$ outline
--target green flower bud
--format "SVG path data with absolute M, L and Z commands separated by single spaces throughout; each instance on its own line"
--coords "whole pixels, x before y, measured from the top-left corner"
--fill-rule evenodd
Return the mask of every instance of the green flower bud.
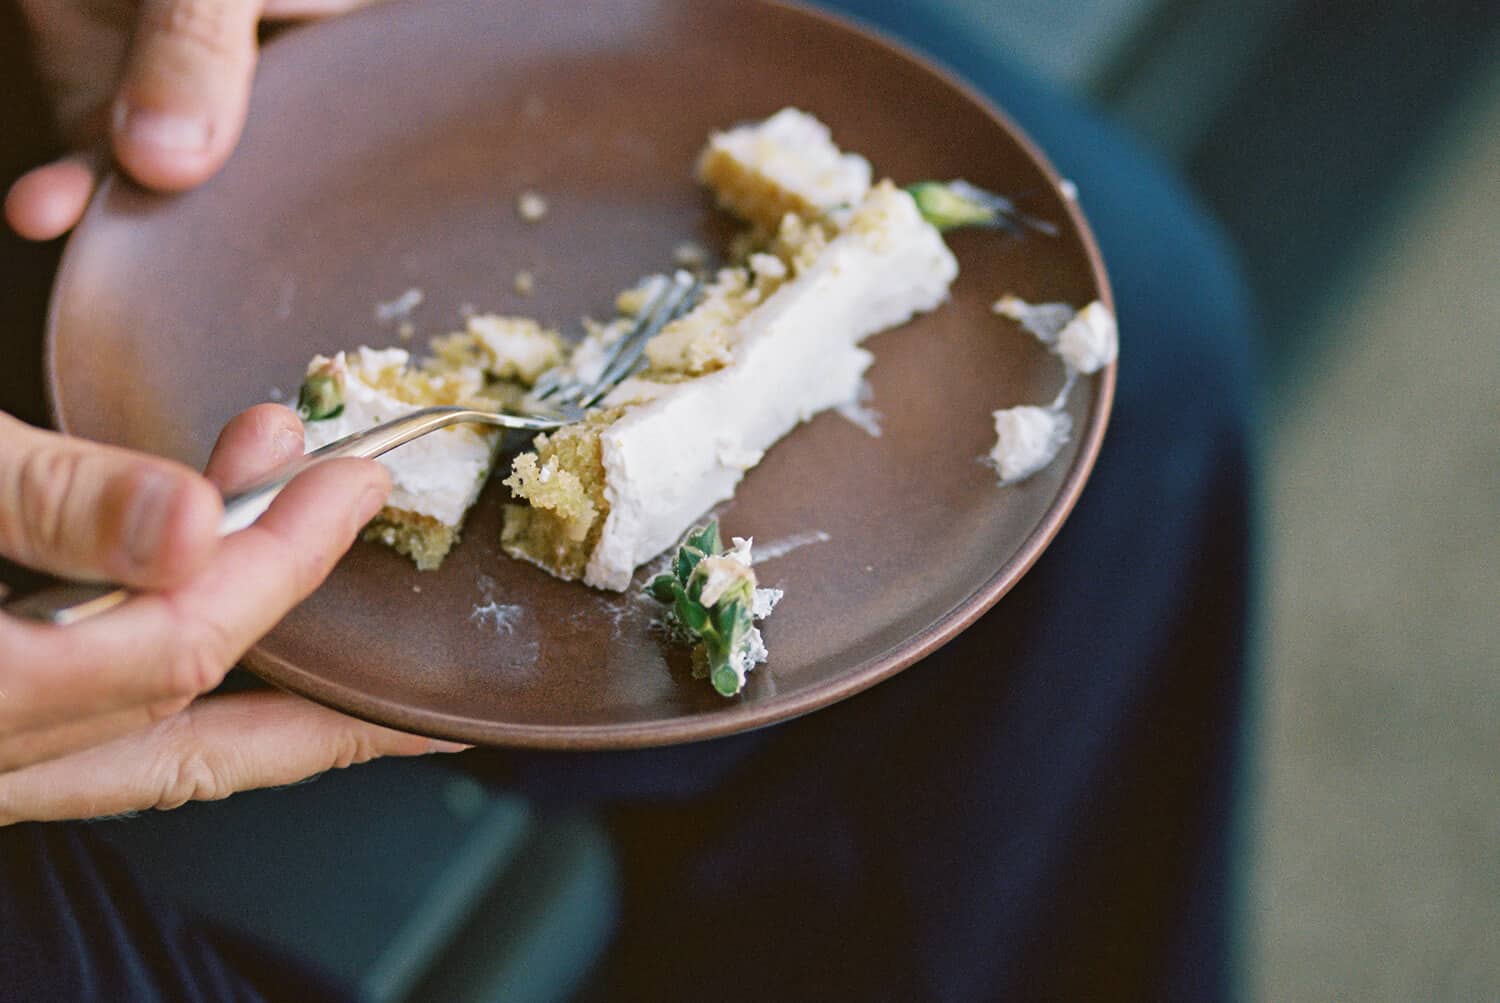
M 1011 200 L 1003 196 L 987 191 L 962 180 L 948 182 L 925 181 L 906 186 L 905 191 L 912 196 L 925 220 L 942 232 L 968 226 L 1018 230 L 1024 227 L 1054 236 L 1058 233 L 1056 225 L 1019 212 Z
M 959 193 L 951 186 L 942 182 L 926 181 L 908 186 L 906 190 L 914 199 L 923 217 L 941 232 L 963 226 L 992 226 L 998 221 L 995 207 Z
M 682 592 L 682 585 L 670 575 L 663 574 L 658 576 L 647 586 L 652 597 L 665 604 L 672 604 Z
M 304 421 L 314 421 L 335 418 L 344 410 L 342 386 L 337 376 L 331 373 L 319 372 L 308 376 L 300 387 L 297 410 L 298 414 Z

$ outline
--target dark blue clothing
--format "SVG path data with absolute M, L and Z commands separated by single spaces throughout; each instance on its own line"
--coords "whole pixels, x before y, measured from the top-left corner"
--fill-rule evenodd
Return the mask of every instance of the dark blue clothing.
M 988 615 L 934 656 L 867 692 L 795 722 L 711 743 L 620 754 L 466 753 L 475 774 L 521 789 L 543 804 L 602 809 L 619 843 L 626 885 L 623 925 L 589 999 L 725 999 L 988 1000 L 1005 998 L 1218 999 L 1230 995 L 1234 824 L 1247 666 L 1252 484 L 1249 312 L 1240 275 L 1221 235 L 1180 187 L 1126 139 L 1078 106 L 998 65 L 960 38 L 934 39 L 918 18 L 894 27 L 933 49 L 1008 110 L 1077 185 L 1112 276 L 1123 339 L 1116 413 L 1092 479 L 1060 535 L 1026 578 Z M 146 903 L 77 825 L 0 830 L 0 991 L 29 988 L 49 999 L 57 972 L 70 972 L 105 999 L 254 998 L 244 956 L 227 957 L 160 904 Z

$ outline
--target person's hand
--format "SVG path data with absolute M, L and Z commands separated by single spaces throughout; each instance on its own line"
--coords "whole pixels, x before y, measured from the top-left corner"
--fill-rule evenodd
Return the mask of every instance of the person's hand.
M 215 687 L 243 652 L 322 581 L 365 523 L 380 507 L 389 489 L 388 473 L 373 461 L 348 459 L 322 463 L 296 479 L 253 526 L 220 540 L 216 529 L 223 506 L 217 489 L 250 483 L 303 451 L 302 427 L 290 409 L 262 404 L 234 418 L 220 436 L 204 476 L 170 462 L 41 431 L 0 414 L 0 553 L 18 562 L 69 577 L 122 582 L 144 590 L 112 611 L 72 626 L 55 628 L 0 614 L 0 826 L 20 821 L 83 818 L 224 797 L 239 790 L 295 782 L 317 773 L 384 755 L 408 755 L 462 748 L 361 722 L 283 692 L 200 696 Z
M 110 156 L 139 183 L 161 191 L 179 191 L 201 184 L 221 167 L 237 142 L 244 122 L 257 50 L 257 27 L 262 18 L 292 20 L 322 17 L 368 4 L 372 0 L 18 0 L 30 30 L 35 58 L 60 131 L 73 153 L 18 178 L 5 200 L 5 216 L 12 228 L 26 238 L 44 240 L 59 236 L 76 225 Z

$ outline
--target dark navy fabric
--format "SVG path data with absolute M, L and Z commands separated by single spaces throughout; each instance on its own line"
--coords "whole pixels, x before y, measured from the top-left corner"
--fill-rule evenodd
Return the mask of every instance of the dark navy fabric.
M 287 958 L 243 932 L 219 928 L 189 918 L 156 897 L 88 824 L 51 825 L 25 824 L 0 829 L 0 1001 L 130 1001 L 134 1003 L 256 1003 L 281 1000 L 353 1001 L 354 994 L 298 958 Z
M 1113 279 L 1123 343 L 1116 411 L 1098 466 L 1074 513 L 1034 570 L 989 614 L 935 656 L 865 693 L 796 722 L 711 743 L 623 754 L 464 754 L 465 766 L 492 782 L 520 789 L 545 806 L 594 806 L 606 813 L 622 854 L 626 908 L 616 942 L 588 993 L 589 999 L 936 1000 L 1075 998 L 1211 1000 L 1231 995 L 1234 825 L 1246 685 L 1253 484 L 1250 318 L 1240 274 L 1219 232 L 1171 177 L 1095 116 L 996 63 L 963 37 L 929 37 L 931 26 L 893 3 L 871 11 L 947 60 L 1009 111 L 1077 185 Z M 139 891 L 78 825 L 0 829 L 0 996 L 6 998 L 253 999 L 254 964 L 225 953 Z

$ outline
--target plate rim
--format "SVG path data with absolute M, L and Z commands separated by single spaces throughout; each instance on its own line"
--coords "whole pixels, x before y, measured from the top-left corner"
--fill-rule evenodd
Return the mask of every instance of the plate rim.
M 319 676 L 268 652 L 259 640 L 237 662 L 271 684 L 347 714 L 393 728 L 432 737 L 502 747 L 565 751 L 638 749 L 720 738 L 792 720 L 860 693 L 924 659 L 972 625 L 1020 581 L 1050 545 L 1073 510 L 1097 460 L 1112 413 L 1119 360 L 1096 373 L 1095 407 L 1071 468 L 1037 526 L 998 570 L 964 599 L 919 631 L 826 681 L 753 704 L 727 701 L 723 709 L 664 719 L 612 724 L 504 724 L 437 710 L 418 710 Z M 1056 190 L 1064 180 L 1040 147 L 998 104 L 932 56 L 863 20 L 790 0 L 752 0 L 755 4 L 810 18 L 858 37 L 940 79 L 973 104 L 1018 146 Z M 58 431 L 71 435 L 56 359 L 61 298 L 91 222 L 104 214 L 109 193 L 119 184 L 135 185 L 112 169 L 100 182 L 83 217 L 66 241 L 49 295 L 43 338 L 43 377 L 49 418 Z M 1113 290 L 1094 234 L 1077 200 L 1064 197 L 1061 201 L 1085 253 L 1100 300 L 1115 314 Z M 277 36 L 263 46 L 257 74 L 273 63 L 283 42 Z M 383 5 L 375 5 L 341 17 L 379 17 Z

